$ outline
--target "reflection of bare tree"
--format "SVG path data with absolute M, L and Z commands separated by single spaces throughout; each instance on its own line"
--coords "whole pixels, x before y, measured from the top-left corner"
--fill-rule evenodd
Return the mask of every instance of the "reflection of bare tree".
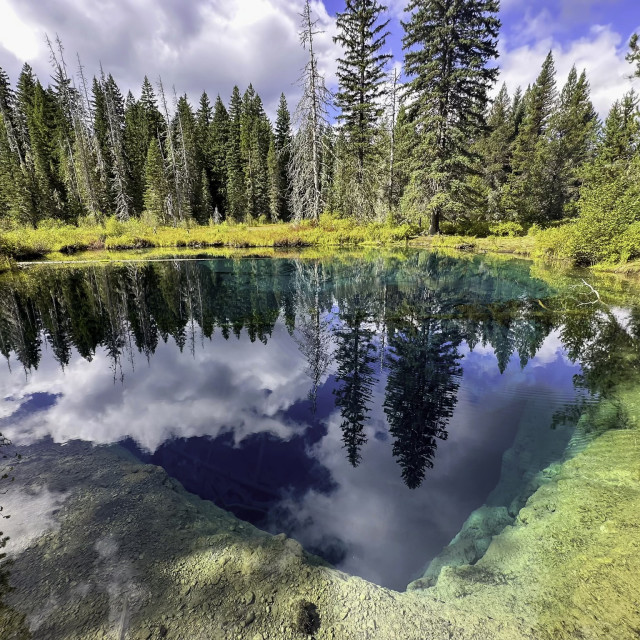
M 329 366 L 332 338 L 329 326 L 329 321 L 321 314 L 321 294 L 325 281 L 324 275 L 316 261 L 312 269 L 305 269 L 301 263 L 297 263 L 296 280 L 296 287 L 297 299 L 300 306 L 298 313 L 298 329 L 295 339 L 308 364 L 306 372 L 313 382 L 308 397 L 312 403 L 312 411 L 315 415 L 318 387 Z

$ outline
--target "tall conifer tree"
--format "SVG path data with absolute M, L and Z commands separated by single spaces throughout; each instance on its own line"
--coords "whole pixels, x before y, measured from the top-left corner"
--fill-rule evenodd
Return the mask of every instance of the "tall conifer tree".
M 245 214 L 245 185 L 244 166 L 242 154 L 241 129 L 242 109 L 242 100 L 238 87 L 234 85 L 229 108 L 229 122 L 226 159 L 227 171 L 226 187 L 227 197 L 227 214 L 232 220 L 240 221 Z
M 211 165 L 212 169 L 211 178 L 211 186 L 212 204 L 214 211 L 218 211 L 220 215 L 224 215 L 227 210 L 227 155 L 229 144 L 229 115 L 219 95 L 218 94 L 214 107 L 209 136 Z
M 430 216 L 430 234 L 438 233 L 441 216 L 456 215 L 464 210 L 467 177 L 476 170 L 469 152 L 469 141 L 475 139 L 483 129 L 488 93 L 498 74 L 498 69 L 487 66 L 490 61 L 498 56 L 497 41 L 500 22 L 497 16 L 499 0 L 410 0 L 407 9 L 411 17 L 404 25 L 405 72 L 409 80 L 407 87 L 411 99 L 410 112 L 416 123 L 420 139 L 414 157 L 410 197 L 405 201 L 405 208 L 425 208 Z
M 503 206 L 508 217 L 524 223 L 544 223 L 547 218 L 547 203 L 544 196 L 546 174 L 544 168 L 548 130 L 551 116 L 557 104 L 557 93 L 555 77 L 555 65 L 552 53 L 548 53 L 535 83 L 524 95 L 524 115 L 514 145 L 512 165 L 512 173 L 509 177 L 504 193 Z
M 338 59 L 338 75 L 339 89 L 336 95 L 336 103 L 341 111 L 337 119 L 343 123 L 349 142 L 349 149 L 356 156 L 357 168 L 356 179 L 360 185 L 363 181 L 366 161 L 374 149 L 372 143 L 379 120 L 384 110 L 380 97 L 385 93 L 386 65 L 392 54 L 380 52 L 389 33 L 386 29 L 390 20 L 381 21 L 381 14 L 388 8 L 379 4 L 374 0 L 346 0 L 345 11 L 337 14 L 336 23 L 339 33 L 333 40 L 341 44 L 344 52 L 342 57 Z

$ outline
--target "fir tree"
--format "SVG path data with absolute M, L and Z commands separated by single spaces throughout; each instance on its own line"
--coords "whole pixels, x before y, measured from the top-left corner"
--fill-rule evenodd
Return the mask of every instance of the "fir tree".
M 475 139 L 483 129 L 488 93 L 498 74 L 498 68 L 487 68 L 487 63 L 498 56 L 497 40 L 500 23 L 496 16 L 499 4 L 497 0 L 411 0 L 408 5 L 409 21 L 404 24 L 405 73 L 410 79 L 407 90 L 412 99 L 410 110 L 420 136 L 413 162 L 410 193 L 404 204 L 407 210 L 426 208 L 430 216 L 430 234 L 438 233 L 442 215 L 457 215 L 464 210 L 465 196 L 469 196 L 466 182 L 474 167 L 469 151 L 469 141 Z
M 540 73 L 534 85 L 526 92 L 524 100 L 524 116 L 514 143 L 512 171 L 504 191 L 503 206 L 508 217 L 526 223 L 544 223 L 547 217 L 546 204 L 544 196 L 546 175 L 544 168 L 549 122 L 557 101 L 554 60 L 550 51 L 544 62 Z
M 381 52 L 389 32 L 385 30 L 390 20 L 380 21 L 381 15 L 387 8 L 379 4 L 374 0 L 346 0 L 345 11 L 336 15 L 336 23 L 339 33 L 333 40 L 341 44 L 344 52 L 343 57 L 339 58 L 337 75 L 339 84 L 339 89 L 335 97 L 337 106 L 341 111 L 337 119 L 342 122 L 349 142 L 349 150 L 355 155 L 357 164 L 356 181 L 361 185 L 364 181 L 365 165 L 374 148 L 372 143 L 379 120 L 384 110 L 380 99 L 385 92 L 386 73 L 384 68 L 392 55 Z
M 148 216 L 149 220 L 156 224 L 165 224 L 168 222 L 167 199 L 169 196 L 169 185 L 165 173 L 164 164 L 158 141 L 154 138 L 152 138 L 149 145 L 145 166 L 145 181 L 144 204 L 145 211 Z
M 227 211 L 227 154 L 229 146 L 229 117 L 226 109 L 219 95 L 218 95 L 215 102 L 209 135 L 209 153 L 211 165 L 211 192 L 214 211 L 218 211 L 221 216 Z
M 226 157 L 227 175 L 226 184 L 227 206 L 227 214 L 232 220 L 240 221 L 244 215 L 246 203 L 245 198 L 245 184 L 244 165 L 242 153 L 241 124 L 243 104 L 238 87 L 234 86 L 229 107 L 229 118 L 228 137 Z

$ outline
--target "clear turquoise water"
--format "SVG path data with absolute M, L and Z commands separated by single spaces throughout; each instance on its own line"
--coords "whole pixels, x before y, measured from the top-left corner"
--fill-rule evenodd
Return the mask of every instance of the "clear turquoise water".
M 0 375 L 0 430 L 20 448 L 39 442 L 52 447 L 73 440 L 122 445 L 145 461 L 160 465 L 188 489 L 271 532 L 285 532 L 338 567 L 386 586 L 403 589 L 454 537 L 473 510 L 485 504 L 506 506 L 514 514 L 535 486 L 536 473 L 565 454 L 579 412 L 570 410 L 605 394 L 616 351 L 637 343 L 638 309 L 623 306 L 604 316 L 591 303 L 588 290 L 559 291 L 530 275 L 528 262 L 496 262 L 484 257 L 458 259 L 416 250 L 398 256 L 364 259 L 341 255 L 325 259 L 252 259 L 164 262 L 78 268 L 37 268 L 0 282 L 0 347 L 8 362 Z M 592 348 L 595 339 L 608 355 Z

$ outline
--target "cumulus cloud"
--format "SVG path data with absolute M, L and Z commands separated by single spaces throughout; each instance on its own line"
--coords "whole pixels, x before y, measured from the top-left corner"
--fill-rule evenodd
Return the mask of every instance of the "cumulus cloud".
M 293 0 L 195 0 L 188 2 L 177 0 L 58 0 L 46 3 L 35 0 L 0 0 L 0 66 L 5 67 L 15 80 L 23 61 L 29 62 L 43 80 L 51 74 L 43 34 L 59 34 L 66 49 L 68 62 L 72 61 L 75 69 L 75 52 L 79 53 L 89 73 L 97 73 L 101 61 L 106 72 L 111 72 L 124 91 L 131 90 L 137 95 L 145 73 L 154 82 L 161 74 L 166 87 L 175 85 L 178 93 L 186 92 L 194 103 L 204 89 L 213 98 L 218 92 L 226 103 L 235 83 L 243 90 L 251 82 L 261 96 L 269 113 L 273 115 L 281 91 L 294 103 L 299 93 L 296 82 L 307 59 L 298 38 L 300 3 Z M 336 26 L 322 2 L 312 2 L 312 8 L 324 33 L 317 35 L 315 44 L 321 68 L 330 82 L 335 74 L 336 47 L 332 42 Z
M 114 381 L 109 359 L 101 349 L 91 363 L 76 356 L 64 372 L 51 358 L 44 359 L 41 367 L 32 373 L 26 383 L 22 371 L 4 376 L 3 386 L 8 392 L 5 402 L 14 410 L 5 419 L 1 431 L 17 445 L 26 445 L 48 436 L 58 443 L 80 438 L 98 444 L 114 443 L 131 436 L 143 448 L 152 452 L 171 437 L 216 436 L 223 431 L 232 429 L 237 443 L 251 433 L 270 432 L 285 440 L 306 427 L 285 421 L 282 415 L 293 403 L 306 397 L 310 383 L 305 371 L 306 364 L 293 341 L 282 327 L 278 327 L 270 340 L 270 348 L 258 342 L 216 339 L 196 350 L 193 359 L 179 352 L 174 344 L 160 344 L 153 358 L 151 375 L 142 356 L 135 357 L 135 370 L 125 372 L 125 385 Z M 56 403 L 40 411 L 20 412 L 20 407 L 38 393 L 58 395 Z

